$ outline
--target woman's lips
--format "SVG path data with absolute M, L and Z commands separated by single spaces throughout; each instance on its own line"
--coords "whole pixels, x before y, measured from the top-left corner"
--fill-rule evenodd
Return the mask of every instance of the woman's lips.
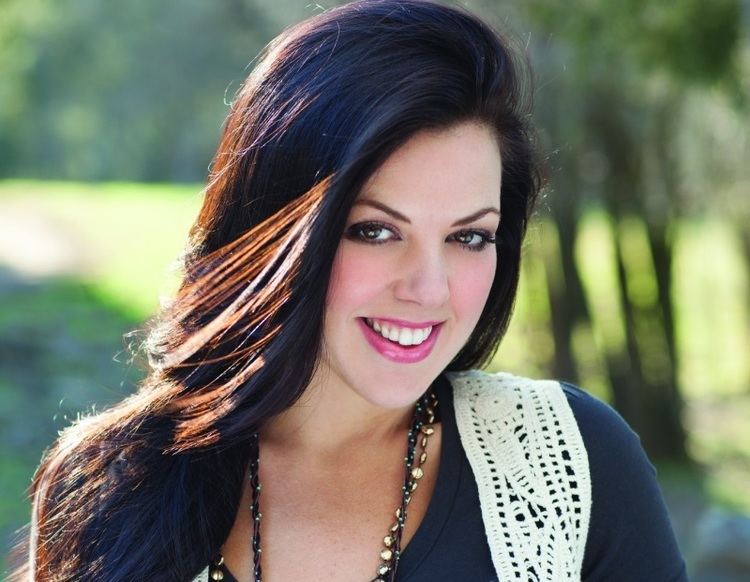
M 437 340 L 437 338 L 442 328 L 442 324 L 435 324 L 430 334 L 424 342 L 418 345 L 402 346 L 385 338 L 380 334 L 369 327 L 363 318 L 357 318 L 357 321 L 361 328 L 369 344 L 380 354 L 384 357 L 392 361 L 399 363 L 416 363 L 428 357 L 432 350 Z
M 421 323 L 416 323 L 398 319 L 386 318 L 370 318 L 371 320 L 375 320 L 382 323 L 386 323 L 393 324 L 399 327 L 414 329 L 421 329 L 438 325 L 443 321 L 429 321 Z

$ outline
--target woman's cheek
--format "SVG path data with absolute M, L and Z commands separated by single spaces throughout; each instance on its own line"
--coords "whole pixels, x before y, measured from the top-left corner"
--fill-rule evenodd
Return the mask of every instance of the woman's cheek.
M 362 303 L 378 294 L 383 287 L 387 285 L 388 262 L 383 255 L 379 257 L 373 253 L 367 253 L 365 249 L 360 249 L 354 244 L 341 243 L 333 264 L 331 280 L 328 292 L 328 304 L 347 304 L 352 308 L 360 307 Z
M 456 310 L 460 312 L 464 319 L 469 319 L 476 323 L 484 308 L 495 276 L 496 266 L 496 254 L 490 250 L 480 252 L 488 254 L 482 257 L 476 257 L 480 260 L 463 260 L 454 272 L 454 280 L 451 286 L 452 301 Z

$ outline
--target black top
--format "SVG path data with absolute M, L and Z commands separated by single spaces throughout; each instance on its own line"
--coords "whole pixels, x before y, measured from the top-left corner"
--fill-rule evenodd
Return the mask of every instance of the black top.
M 582 580 L 608 582 L 646 580 L 657 582 L 687 581 L 685 564 L 679 550 L 656 478 L 656 471 L 643 450 L 638 436 L 612 407 L 575 386 L 561 383 L 578 425 L 588 454 L 592 494 L 592 509 L 582 571 Z M 494 569 L 483 526 L 477 486 L 468 460 L 460 442 L 454 414 L 452 388 L 445 375 L 440 375 L 434 385 L 439 399 L 438 412 L 442 427 L 442 446 L 435 489 L 422 522 L 401 555 L 396 579 L 400 582 L 456 582 L 500 582 Z M 223 565 L 224 582 L 238 582 Z

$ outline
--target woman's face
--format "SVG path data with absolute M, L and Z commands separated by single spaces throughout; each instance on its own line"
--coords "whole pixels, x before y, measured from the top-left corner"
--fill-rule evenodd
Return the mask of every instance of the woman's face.
M 446 130 L 420 132 L 393 153 L 366 183 L 353 206 L 334 262 L 325 311 L 322 367 L 326 381 L 353 390 L 372 404 L 388 408 L 403 407 L 415 401 L 468 341 L 486 302 L 496 270 L 496 249 L 493 243 L 500 219 L 501 159 L 497 141 L 488 126 L 465 122 Z

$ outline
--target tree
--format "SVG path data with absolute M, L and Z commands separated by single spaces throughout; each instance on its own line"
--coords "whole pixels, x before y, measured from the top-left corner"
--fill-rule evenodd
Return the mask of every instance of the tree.
M 559 235 L 559 256 L 564 277 L 548 277 L 553 312 L 557 373 L 567 377 L 576 373 L 570 346 L 577 325 L 593 325 L 572 253 L 582 212 L 592 201 L 604 206 L 611 218 L 624 341 L 604 344 L 604 358 L 616 406 L 639 433 L 652 458 L 685 459 L 685 432 L 681 421 L 682 401 L 677 381 L 678 352 L 676 348 L 672 280 L 673 234 L 677 218 L 683 214 L 679 159 L 675 147 L 685 94 L 709 86 L 732 90 L 737 87 L 737 58 L 740 36 L 740 6 L 736 0 L 709 2 L 686 0 L 675 3 L 655 3 L 639 0 L 614 3 L 596 0 L 574 6 L 562 1 L 535 0 L 517 5 L 533 27 L 531 47 L 537 52 L 534 61 L 543 85 L 538 113 L 547 141 L 557 147 L 551 179 L 554 188 L 549 204 Z M 598 176 L 588 180 L 582 159 L 586 156 L 601 160 Z

